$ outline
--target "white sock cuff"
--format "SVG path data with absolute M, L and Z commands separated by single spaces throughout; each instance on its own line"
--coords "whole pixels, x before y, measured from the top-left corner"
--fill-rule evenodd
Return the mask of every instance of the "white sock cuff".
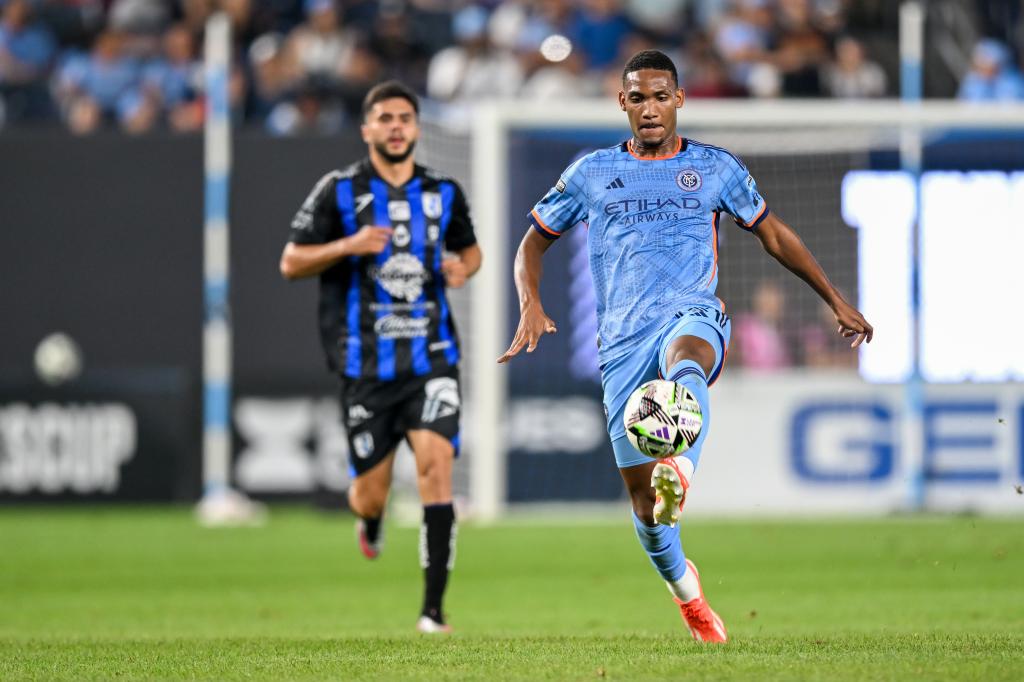
M 682 578 L 675 581 L 666 581 L 666 585 L 670 593 L 681 602 L 685 603 L 697 598 L 700 596 L 700 584 L 695 572 L 688 567 Z

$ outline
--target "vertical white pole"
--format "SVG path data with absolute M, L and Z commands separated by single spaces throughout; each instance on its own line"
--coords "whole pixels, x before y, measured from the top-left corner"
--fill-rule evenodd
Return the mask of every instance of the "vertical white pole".
M 921 205 L 920 179 L 923 153 L 923 139 L 920 122 L 903 125 L 901 132 L 901 167 L 913 176 L 915 191 L 915 214 L 911 230 L 911 372 L 905 384 L 903 418 L 901 422 L 901 449 L 907 480 L 907 506 L 909 511 L 919 511 L 925 507 L 927 483 L 924 458 L 923 425 L 924 384 L 921 373 L 920 302 L 921 231 L 920 227 Z M 922 5 L 916 0 L 909 0 L 900 6 L 901 98 L 906 106 L 920 107 L 923 91 L 923 58 L 925 15 Z
M 494 521 L 502 515 L 507 500 L 506 451 L 503 435 L 503 419 L 508 401 L 505 368 L 495 363 L 509 340 L 506 321 L 508 289 L 507 162 L 507 134 L 499 104 L 485 104 L 478 107 L 472 134 L 472 159 L 474 198 L 478 235 L 485 262 L 473 283 L 474 290 L 471 304 L 473 327 L 472 379 L 478 387 L 476 394 L 476 433 L 470 477 L 471 499 L 477 518 L 483 521 Z
M 229 230 L 228 223 L 229 177 L 231 163 L 229 103 L 228 93 L 231 43 L 231 24 L 226 14 L 218 13 L 210 18 L 206 27 L 205 52 L 205 90 L 208 108 L 205 124 L 205 144 L 204 305 L 203 366 L 204 400 L 203 471 L 204 497 L 221 495 L 229 488 L 231 456 L 231 422 L 230 418 L 232 362 L 231 351 L 232 340 L 229 301 Z

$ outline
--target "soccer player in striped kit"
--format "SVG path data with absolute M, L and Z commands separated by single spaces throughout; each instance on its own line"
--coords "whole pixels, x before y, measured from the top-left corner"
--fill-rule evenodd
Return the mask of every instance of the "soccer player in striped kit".
M 685 101 L 673 62 L 661 52 L 650 50 L 635 54 L 624 68 L 618 103 L 627 116 L 634 136 L 622 144 L 586 155 L 570 166 L 529 215 L 532 227 L 522 241 L 515 261 L 515 279 L 521 304 L 521 319 L 511 346 L 498 361 L 504 363 L 524 349 L 532 351 L 543 334 L 556 332 L 555 323 L 544 313 L 539 292 L 542 256 L 556 239 L 581 221 L 588 226 L 588 252 L 597 301 L 600 365 L 609 433 L 616 462 L 631 498 L 636 536 L 670 591 L 692 636 L 699 641 L 726 642 L 725 624 L 706 602 L 695 567 L 684 555 L 676 525 L 710 425 L 708 387 L 722 371 L 732 326 L 715 292 L 718 278 L 718 232 L 723 214 L 729 214 L 742 229 L 758 237 L 766 251 L 815 290 L 833 311 L 840 335 L 853 339 L 853 347 L 872 337 L 872 326 L 841 296 L 794 231 L 771 212 L 744 164 L 727 150 L 678 136 L 677 113 Z M 624 410 L 629 395 L 644 382 L 661 377 L 684 386 L 700 403 L 704 423 L 693 445 L 680 456 L 654 461 L 632 448 L 625 433 Z
M 404 438 L 415 453 L 419 490 L 424 509 L 420 548 L 425 584 L 424 604 L 416 628 L 427 633 L 451 631 L 443 616 L 442 600 L 455 556 L 455 516 L 452 500 L 452 467 L 459 448 L 460 389 L 458 372 L 459 342 L 444 289 L 461 286 L 480 269 L 481 257 L 463 191 L 453 179 L 414 163 L 413 152 L 419 133 L 417 96 L 405 86 L 393 80 L 374 87 L 364 99 L 362 132 L 369 156 L 341 171 L 332 171 L 320 179 L 295 216 L 279 268 L 286 279 L 320 276 L 319 324 L 329 367 L 342 377 L 341 403 L 349 444 L 353 483 L 349 491 L 350 508 L 359 516 L 358 538 L 362 554 L 374 560 L 382 548 L 381 522 L 390 486 L 395 449 Z

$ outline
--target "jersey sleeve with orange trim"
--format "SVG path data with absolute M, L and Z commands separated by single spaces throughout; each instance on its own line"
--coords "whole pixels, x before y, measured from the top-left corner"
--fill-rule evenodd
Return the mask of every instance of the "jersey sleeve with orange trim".
M 555 239 L 587 217 L 588 209 L 584 163 L 587 157 L 583 157 L 572 164 L 565 170 L 559 180 L 534 207 L 529 214 L 529 219 L 532 225 L 540 234 L 549 239 Z
M 719 207 L 733 216 L 738 225 L 752 232 L 769 213 L 766 202 L 759 192 L 755 181 L 744 164 L 736 157 L 727 153 L 720 155 L 719 171 L 723 181 Z

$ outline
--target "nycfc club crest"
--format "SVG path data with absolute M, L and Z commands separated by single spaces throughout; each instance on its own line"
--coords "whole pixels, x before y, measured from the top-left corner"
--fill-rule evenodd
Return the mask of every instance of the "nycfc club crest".
M 702 179 L 699 173 L 692 169 L 684 169 L 679 172 L 676 177 L 676 184 L 682 191 L 693 192 L 699 190 L 702 185 Z

